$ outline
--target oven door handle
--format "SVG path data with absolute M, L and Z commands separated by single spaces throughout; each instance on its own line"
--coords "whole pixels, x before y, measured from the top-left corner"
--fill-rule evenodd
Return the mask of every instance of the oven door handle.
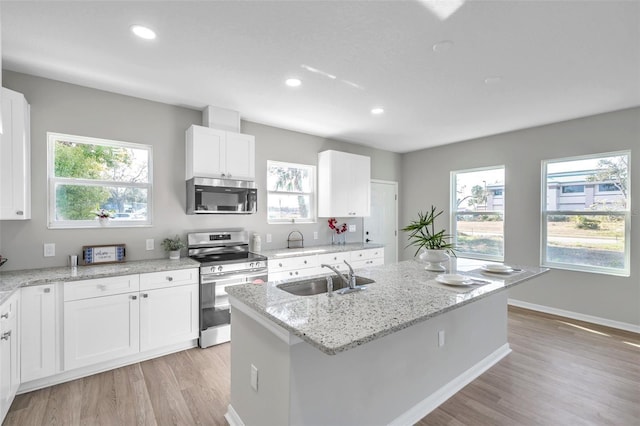
M 201 284 L 215 284 L 226 285 L 233 284 L 233 281 L 236 281 L 235 284 L 241 284 L 251 282 L 253 278 L 266 277 L 267 273 L 267 270 L 260 271 L 256 271 L 248 273 L 235 273 L 227 275 L 201 275 Z

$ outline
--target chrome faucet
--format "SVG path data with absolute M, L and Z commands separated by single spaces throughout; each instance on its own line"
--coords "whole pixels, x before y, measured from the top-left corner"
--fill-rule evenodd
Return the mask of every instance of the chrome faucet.
M 353 269 L 349 263 L 345 260 L 344 262 L 347 266 L 349 270 L 348 276 L 346 277 L 339 271 L 334 267 L 330 265 L 326 264 L 321 264 L 321 267 L 326 267 L 330 269 L 336 273 L 342 280 L 347 288 L 351 290 L 357 290 L 356 281 L 356 277 L 354 273 Z

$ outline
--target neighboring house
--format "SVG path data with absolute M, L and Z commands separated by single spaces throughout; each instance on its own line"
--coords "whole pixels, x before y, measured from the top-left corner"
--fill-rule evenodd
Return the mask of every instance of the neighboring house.
M 596 174 L 596 170 L 575 171 L 552 173 L 548 174 L 549 183 L 547 193 L 548 210 L 563 211 L 598 210 L 606 210 L 611 207 L 623 205 L 626 199 L 614 181 L 591 181 L 592 177 Z M 487 211 L 504 211 L 504 188 L 503 184 L 487 185 Z

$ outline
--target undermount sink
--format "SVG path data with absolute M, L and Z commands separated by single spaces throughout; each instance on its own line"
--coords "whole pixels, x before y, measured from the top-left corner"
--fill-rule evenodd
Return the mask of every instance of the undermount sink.
M 307 296 L 319 294 L 327 292 L 327 282 L 326 277 L 318 277 L 314 278 L 276 285 L 278 288 L 289 293 L 300 296 Z M 332 275 L 333 285 L 333 291 L 348 287 L 341 278 L 336 275 Z M 366 277 L 356 276 L 356 286 L 361 286 L 367 284 L 374 283 L 375 281 Z

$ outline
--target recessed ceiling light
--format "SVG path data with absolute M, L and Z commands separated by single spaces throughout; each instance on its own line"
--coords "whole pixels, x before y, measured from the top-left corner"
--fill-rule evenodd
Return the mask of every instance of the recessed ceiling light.
M 432 47 L 433 51 L 437 53 L 441 53 L 445 52 L 449 50 L 453 47 L 454 43 L 453 41 L 448 40 L 444 40 L 434 44 Z
M 149 40 L 155 39 L 156 38 L 156 34 L 154 31 L 147 27 L 139 25 L 132 25 L 130 28 L 133 33 L 137 36 L 144 39 Z
M 286 85 L 292 87 L 297 87 L 301 85 L 301 80 L 297 78 L 290 78 L 285 81 L 285 83 Z
M 379 115 L 384 113 L 384 108 L 380 107 L 376 107 L 371 109 L 371 113 L 374 115 Z
M 502 77 L 498 76 L 491 76 L 484 79 L 484 83 L 488 85 L 492 85 L 500 83 L 502 81 Z

